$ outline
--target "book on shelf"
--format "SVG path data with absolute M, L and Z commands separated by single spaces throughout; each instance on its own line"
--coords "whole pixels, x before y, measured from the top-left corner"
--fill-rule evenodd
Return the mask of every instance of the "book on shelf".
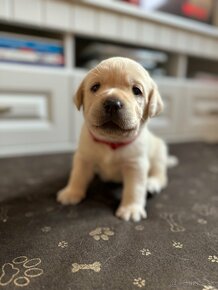
M 140 5 L 140 0 L 122 0 L 125 2 L 136 5 Z
M 64 66 L 64 50 L 62 41 L 54 39 L 45 38 L 30 36 L 7 33 L 0 32 L 0 62 L 10 62 L 32 64 L 40 65 L 57 66 Z
M 5 62 L 14 62 L 19 63 L 17 62 L 36 64 L 45 64 L 57 66 L 61 66 L 64 65 L 64 59 L 62 55 L 53 53 L 40 53 L 36 51 L 21 50 L 13 49 L 9 49 L 0 47 L 0 61 Z

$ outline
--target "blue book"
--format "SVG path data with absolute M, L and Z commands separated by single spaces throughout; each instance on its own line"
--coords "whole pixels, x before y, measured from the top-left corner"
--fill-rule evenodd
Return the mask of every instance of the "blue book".
M 21 35 L 19 36 L 14 34 L 10 34 L 0 33 L 0 47 L 18 49 L 27 49 L 39 52 L 50 53 L 56 53 L 63 54 L 64 52 L 63 43 L 62 45 L 61 41 L 34 37 L 29 37 Z

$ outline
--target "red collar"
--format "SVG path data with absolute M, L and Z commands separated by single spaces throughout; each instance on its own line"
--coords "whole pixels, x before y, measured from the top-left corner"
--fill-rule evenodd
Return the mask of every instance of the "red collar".
M 90 132 L 90 133 L 92 137 L 95 142 L 107 145 L 113 150 L 115 150 L 121 147 L 123 147 L 130 144 L 131 143 L 136 139 L 136 137 L 130 141 L 126 142 L 121 142 L 115 143 L 107 141 L 101 140 L 97 138 Z

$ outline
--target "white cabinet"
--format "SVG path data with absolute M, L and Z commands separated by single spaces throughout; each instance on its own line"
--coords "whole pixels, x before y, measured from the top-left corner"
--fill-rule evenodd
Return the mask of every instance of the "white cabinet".
M 169 76 L 160 78 L 157 82 L 165 105 L 165 111 L 159 116 L 150 120 L 149 128 L 166 140 L 174 142 L 208 140 L 218 140 L 218 85 L 188 79 L 187 76 L 192 74 L 191 58 L 195 57 L 206 58 L 218 62 L 218 32 L 217 28 L 196 24 L 190 21 L 167 15 L 146 13 L 129 5 L 113 0 L 102 1 L 98 0 L 69 1 L 55 0 L 0 0 L 0 20 L 7 30 L 7 24 L 21 32 L 24 25 L 38 35 L 48 33 L 48 38 L 53 36 L 59 40 L 63 39 L 65 49 L 64 53 L 66 62 L 62 69 L 27 66 L 23 65 L 0 64 L 0 156 L 22 154 L 74 150 L 78 141 L 83 120 L 82 110 L 78 112 L 72 101 L 73 95 L 87 72 L 75 67 L 77 57 L 76 52 L 80 51 L 79 37 L 96 40 L 113 41 L 120 45 L 133 45 L 167 52 L 169 56 Z M 204 71 L 204 61 L 202 61 L 202 70 Z
M 43 144 L 50 144 L 50 146 L 58 146 L 69 141 L 69 102 L 68 98 L 69 94 L 69 79 L 67 75 L 62 72 L 56 71 L 27 69 L 17 69 L 8 67 L 6 68 L 1 68 L 0 75 L 0 155 L 4 155 L 5 152 L 14 151 L 28 152 L 32 148 L 36 150 L 34 145 L 39 147 L 39 151 L 43 151 Z

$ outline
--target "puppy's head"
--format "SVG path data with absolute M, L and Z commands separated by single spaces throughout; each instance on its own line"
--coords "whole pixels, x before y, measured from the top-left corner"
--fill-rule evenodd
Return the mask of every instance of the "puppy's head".
M 75 103 L 78 109 L 83 106 L 85 121 L 90 131 L 97 137 L 113 141 L 125 141 L 135 137 L 139 133 L 140 129 L 149 117 L 153 117 L 161 112 L 163 108 L 163 104 L 156 85 L 147 72 L 141 65 L 130 59 L 119 57 L 115 57 L 102 61 L 100 64 L 90 71 L 82 82 L 75 96 Z

